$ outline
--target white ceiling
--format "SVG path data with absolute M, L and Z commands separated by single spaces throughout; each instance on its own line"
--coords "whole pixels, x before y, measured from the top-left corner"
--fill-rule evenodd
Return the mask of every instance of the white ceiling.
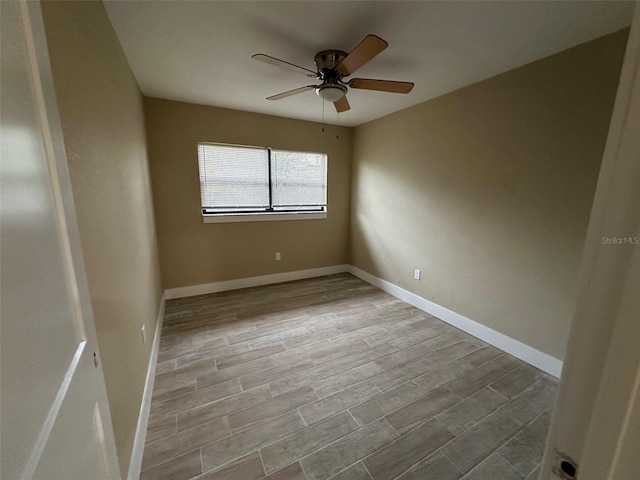
M 415 89 L 407 95 L 350 89 L 348 98 L 352 108 L 338 117 L 332 105 L 326 104 L 324 116 L 327 123 L 355 126 L 427 100 L 628 26 L 631 21 L 633 2 L 615 1 L 400 1 L 106 1 L 106 8 L 142 92 L 149 96 L 314 121 L 322 121 L 322 101 L 312 91 L 277 101 L 267 101 L 264 97 L 316 82 L 312 79 L 251 59 L 253 53 L 265 53 L 314 70 L 313 57 L 319 50 L 340 49 L 348 52 L 369 32 L 389 41 L 389 47 L 353 76 L 415 82 Z

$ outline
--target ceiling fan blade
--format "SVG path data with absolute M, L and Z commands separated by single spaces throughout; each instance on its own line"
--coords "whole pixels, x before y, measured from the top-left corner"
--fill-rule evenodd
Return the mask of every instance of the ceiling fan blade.
M 408 94 L 413 88 L 415 83 L 407 82 L 383 80 L 355 78 L 348 82 L 349 87 L 359 89 L 373 90 L 386 92 Z
M 369 34 L 350 52 L 336 68 L 336 69 L 341 75 L 346 76 L 353 74 L 357 69 L 371 60 L 389 46 L 386 41 L 375 35 Z
M 276 58 L 265 54 L 255 54 L 251 57 L 257 60 L 296 72 L 313 78 L 317 77 L 317 72 L 310 70 Z
M 317 87 L 314 85 L 309 85 L 307 86 L 301 87 L 291 90 L 278 94 L 268 97 L 267 96 L 267 100 L 277 100 L 298 94 L 310 90 L 314 89 Z
M 350 110 L 350 106 L 348 101 L 346 95 L 340 99 L 334 102 L 334 105 L 338 113 L 342 113 L 342 112 Z

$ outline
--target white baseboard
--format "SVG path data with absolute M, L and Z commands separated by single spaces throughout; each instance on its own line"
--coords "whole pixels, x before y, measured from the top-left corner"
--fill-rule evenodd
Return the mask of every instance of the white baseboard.
M 130 463 L 127 478 L 127 480 L 139 480 L 141 471 L 144 447 L 145 442 L 155 377 L 156 367 L 165 308 L 166 295 L 162 294 L 161 301 L 153 341 L 145 383 L 142 401 L 136 430 Z
M 354 266 L 349 266 L 349 272 L 359 278 L 409 304 L 470 334 L 536 367 L 557 378 L 561 376 L 563 362 L 560 360 L 510 337 L 439 305 L 434 303 L 391 283 L 374 276 Z
M 219 292 L 238 289 L 279 283 L 346 272 L 350 270 L 348 265 L 335 265 L 326 267 L 273 274 L 210 283 L 169 289 L 165 290 L 165 295 L 166 299 L 172 299 Z

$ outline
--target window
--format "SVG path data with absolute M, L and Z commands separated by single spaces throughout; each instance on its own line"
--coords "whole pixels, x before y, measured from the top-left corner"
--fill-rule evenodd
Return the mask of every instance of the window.
M 327 176 L 327 158 L 326 154 L 281 150 L 268 148 L 208 143 L 198 143 L 198 151 L 202 213 L 205 223 L 239 221 L 284 220 L 326 218 L 327 204 L 326 180 Z

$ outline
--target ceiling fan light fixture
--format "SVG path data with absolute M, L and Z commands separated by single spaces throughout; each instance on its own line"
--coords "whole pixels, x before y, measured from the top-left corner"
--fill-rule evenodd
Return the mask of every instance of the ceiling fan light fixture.
M 320 86 L 316 88 L 316 94 L 321 97 L 324 101 L 332 103 L 337 101 L 344 97 L 347 91 L 347 87 L 340 85 L 329 85 L 325 86 Z

